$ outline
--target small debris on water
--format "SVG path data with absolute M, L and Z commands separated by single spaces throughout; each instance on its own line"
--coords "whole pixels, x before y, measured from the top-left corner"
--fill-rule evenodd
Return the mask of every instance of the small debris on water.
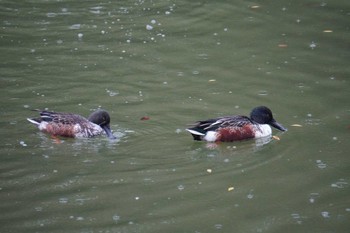
M 148 116 L 144 116 L 139 119 L 141 120 L 150 120 L 150 117 Z
M 257 5 L 256 5 L 254 5 L 249 8 L 253 9 L 257 9 L 261 7 Z

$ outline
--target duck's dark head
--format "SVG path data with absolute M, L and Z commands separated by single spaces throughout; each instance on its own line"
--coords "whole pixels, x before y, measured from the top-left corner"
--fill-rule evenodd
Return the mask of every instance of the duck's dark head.
M 106 132 L 107 136 L 111 139 L 116 139 L 116 138 L 112 133 L 110 127 L 110 117 L 107 111 L 100 109 L 91 114 L 88 118 L 88 120 L 98 125 Z
M 267 107 L 265 106 L 260 106 L 253 109 L 250 115 L 250 117 L 253 121 L 258 123 L 261 124 L 268 124 L 279 130 L 283 131 L 287 131 L 287 129 L 277 122 L 273 117 L 272 111 Z

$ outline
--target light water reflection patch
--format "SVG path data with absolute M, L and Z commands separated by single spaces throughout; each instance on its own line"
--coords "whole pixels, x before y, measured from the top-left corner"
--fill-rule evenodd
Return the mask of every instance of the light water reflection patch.
M 325 169 L 327 166 L 327 164 L 323 162 L 321 161 L 323 160 L 316 160 L 317 167 L 321 169 Z
M 315 204 L 316 199 L 319 198 L 320 194 L 318 193 L 311 193 L 309 196 L 309 202 L 313 204 L 314 202 Z
M 342 189 L 348 186 L 348 182 L 346 181 L 344 180 L 346 179 L 340 179 L 334 183 L 331 184 L 331 187 L 336 188 Z
M 330 213 L 327 211 L 322 211 L 321 213 L 322 217 L 326 218 L 330 218 Z
M 303 219 L 304 219 L 306 218 L 302 216 L 298 213 L 292 213 L 291 216 L 295 221 L 297 224 L 302 224 L 303 223 Z

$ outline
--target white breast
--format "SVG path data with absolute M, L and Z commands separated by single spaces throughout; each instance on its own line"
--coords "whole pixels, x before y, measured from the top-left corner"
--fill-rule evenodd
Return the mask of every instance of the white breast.
M 206 141 L 211 142 L 215 142 L 217 139 L 217 133 L 214 131 L 208 131 L 204 137 L 202 138 Z
M 255 133 L 255 138 L 259 138 L 268 136 L 272 134 L 272 130 L 270 126 L 267 124 L 261 124 L 257 126 L 256 125 L 257 129 Z

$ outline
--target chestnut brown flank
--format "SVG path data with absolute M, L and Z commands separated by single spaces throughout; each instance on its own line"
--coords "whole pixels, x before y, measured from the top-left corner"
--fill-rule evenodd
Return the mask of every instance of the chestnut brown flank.
M 218 136 L 217 141 L 228 142 L 229 142 L 246 139 L 250 138 L 254 138 L 255 135 L 252 129 L 249 125 L 246 125 L 242 127 L 234 127 L 220 128 L 217 133 L 218 133 Z
M 48 124 L 46 127 L 45 131 L 50 134 L 53 135 L 57 135 L 65 137 L 75 137 L 74 127 L 72 125 L 62 124 Z

